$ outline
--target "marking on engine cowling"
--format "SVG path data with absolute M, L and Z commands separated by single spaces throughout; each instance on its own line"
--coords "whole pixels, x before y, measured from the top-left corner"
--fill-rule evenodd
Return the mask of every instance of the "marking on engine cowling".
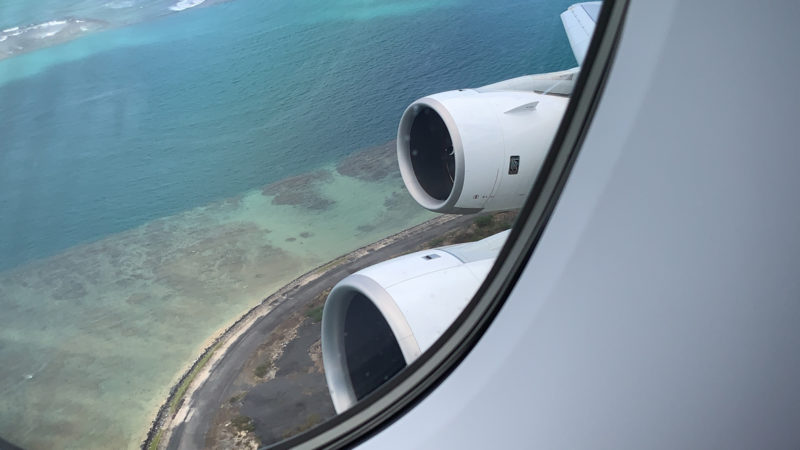
M 510 157 L 509 169 L 508 172 L 510 175 L 514 175 L 518 174 L 519 170 L 520 156 L 518 155 L 514 155 Z

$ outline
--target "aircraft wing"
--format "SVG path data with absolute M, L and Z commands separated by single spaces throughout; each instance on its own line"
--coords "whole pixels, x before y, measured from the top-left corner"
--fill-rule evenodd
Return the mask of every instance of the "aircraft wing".
M 587 51 L 595 26 L 600 10 L 602 2 L 593 2 L 579 3 L 571 6 L 564 12 L 560 16 L 564 26 L 574 55 L 579 65 L 581 65 Z

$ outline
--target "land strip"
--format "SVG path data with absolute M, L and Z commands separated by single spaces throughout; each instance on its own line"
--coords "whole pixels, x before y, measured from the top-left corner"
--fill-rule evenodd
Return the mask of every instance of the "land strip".
M 360 269 L 402 254 L 429 247 L 473 240 L 508 227 L 514 218 L 514 213 L 499 213 L 486 220 L 480 216 L 441 216 L 338 258 L 303 275 L 261 302 L 220 335 L 196 361 L 172 390 L 170 397 L 161 408 L 144 444 L 143 448 L 209 448 L 256 447 L 309 428 L 332 414 L 318 357 L 319 311 L 326 291 L 344 277 Z M 298 399 L 279 399 L 287 404 L 302 406 L 303 417 L 282 414 L 286 419 L 295 423 L 274 423 L 274 416 L 270 417 L 269 425 L 239 413 L 244 409 L 253 410 L 252 403 L 265 395 L 274 403 L 270 393 L 269 382 L 286 390 L 286 383 L 302 386 L 305 397 Z

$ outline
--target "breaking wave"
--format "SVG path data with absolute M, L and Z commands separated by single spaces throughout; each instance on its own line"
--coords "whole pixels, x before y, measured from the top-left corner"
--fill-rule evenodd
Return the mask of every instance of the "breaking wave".
M 53 45 L 74 39 L 88 32 L 106 28 L 107 23 L 97 20 L 74 18 L 59 19 L 31 25 L 10 27 L 0 31 L 0 59 L 47 46 Z
M 192 8 L 201 4 L 206 0 L 180 0 L 179 2 L 169 8 L 170 10 L 175 11 L 182 11 L 187 9 Z

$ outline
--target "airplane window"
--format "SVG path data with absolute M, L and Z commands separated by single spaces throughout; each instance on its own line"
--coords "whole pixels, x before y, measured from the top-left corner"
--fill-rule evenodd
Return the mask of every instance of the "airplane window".
M 283 442 L 314 428 L 318 440 L 361 413 L 424 362 L 463 317 L 497 261 L 511 260 L 502 248 L 520 233 L 511 229 L 550 158 L 549 151 L 582 78 L 592 31 L 605 13 L 599 2 L 439 0 L 401 1 L 115 0 L 45 1 L 7 0 L 0 4 L 0 397 L 0 448 L 253 448 Z

